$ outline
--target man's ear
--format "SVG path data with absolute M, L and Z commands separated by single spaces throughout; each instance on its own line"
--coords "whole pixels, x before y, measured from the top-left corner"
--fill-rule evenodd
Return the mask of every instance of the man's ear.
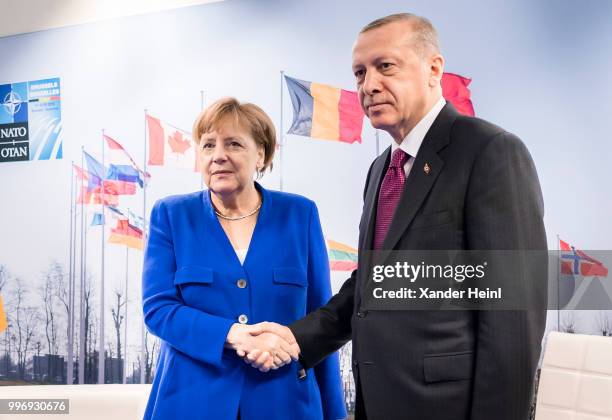
M 435 54 L 430 58 L 429 69 L 430 77 L 429 82 L 429 86 L 432 87 L 439 86 L 441 82 L 442 77 L 444 70 L 444 62 L 445 64 L 444 57 L 440 54 Z

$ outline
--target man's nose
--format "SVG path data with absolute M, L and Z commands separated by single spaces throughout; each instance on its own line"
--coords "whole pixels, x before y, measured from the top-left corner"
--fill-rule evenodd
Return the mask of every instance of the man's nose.
M 362 87 L 364 92 L 368 95 L 372 95 L 378 93 L 382 91 L 380 78 L 376 71 L 368 71 L 365 75 Z

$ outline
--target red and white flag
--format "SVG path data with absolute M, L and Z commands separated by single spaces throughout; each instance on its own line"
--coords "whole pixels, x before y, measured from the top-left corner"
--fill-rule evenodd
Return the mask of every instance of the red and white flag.
M 149 115 L 146 116 L 149 141 L 149 151 L 148 164 L 154 166 L 169 166 L 186 169 L 193 171 L 198 171 L 196 144 L 191 137 L 191 133 L 182 130 Z
M 588 255 L 583 251 L 575 248 L 568 243 L 560 239 L 559 240 L 560 255 L 561 261 L 561 266 L 560 270 L 562 274 L 580 275 L 584 277 L 590 276 L 599 277 L 608 277 L 608 268 L 600 261 Z

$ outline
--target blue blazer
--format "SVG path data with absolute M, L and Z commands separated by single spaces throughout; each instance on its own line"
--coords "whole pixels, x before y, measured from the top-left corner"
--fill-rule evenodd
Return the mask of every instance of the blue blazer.
M 262 373 L 246 364 L 224 345 L 230 326 L 240 320 L 252 324 L 264 321 L 272 321 L 287 325 L 327 302 L 331 296 L 328 260 L 317 209 L 312 201 L 297 195 L 267 190 L 256 184 L 263 197 L 262 205 L 244 264 L 240 263 L 214 212 L 208 191 L 169 197 L 158 201 L 153 207 L 150 220 L 150 232 L 144 259 L 143 280 L 143 305 L 146 327 L 162 341 L 154 380 L 144 419 L 182 419 L 235 420 L 239 411 L 242 419 L 293 420 L 341 419 L 346 417 L 337 353 L 309 371 L 305 379 L 298 379 L 299 363 L 291 363 L 277 370 Z

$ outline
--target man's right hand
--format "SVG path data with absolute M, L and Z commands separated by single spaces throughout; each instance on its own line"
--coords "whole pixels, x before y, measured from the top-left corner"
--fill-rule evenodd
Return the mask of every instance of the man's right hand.
M 236 351 L 237 355 L 245 360 L 245 362 L 258 369 L 265 372 L 271 369 L 276 369 L 289 363 L 293 360 L 297 360 L 299 352 L 299 348 L 290 331 L 288 336 L 281 325 L 270 323 L 262 323 L 254 325 L 233 324 L 228 333 L 225 346 Z
M 296 361 L 298 360 L 300 352 L 299 346 L 292 332 L 288 327 L 272 322 L 262 322 L 251 326 L 250 334 L 257 337 L 263 337 L 272 335 L 288 346 L 283 348 L 289 355 L 291 360 Z M 257 348 L 247 354 L 245 358 L 245 362 L 249 363 L 251 366 L 260 370 L 267 371 L 270 367 L 270 363 L 265 357 L 265 350 Z M 272 368 L 277 365 L 277 361 L 275 359 Z

